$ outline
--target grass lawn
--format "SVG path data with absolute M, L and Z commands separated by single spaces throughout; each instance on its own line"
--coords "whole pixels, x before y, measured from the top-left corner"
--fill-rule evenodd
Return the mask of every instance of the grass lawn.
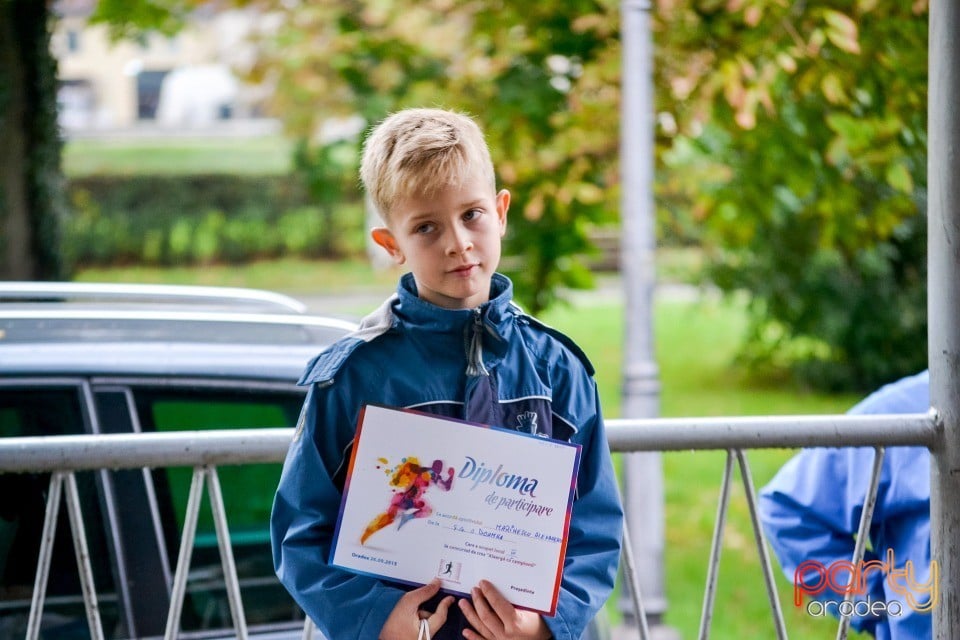
M 197 267 L 176 267 L 164 268 L 132 265 L 125 267 L 84 269 L 75 275 L 75 280 L 89 282 L 153 283 L 260 288 L 283 292 L 295 296 L 321 295 L 326 296 L 370 291 L 389 292 L 394 288 L 396 276 L 389 271 L 374 271 L 366 260 L 347 260 L 336 262 L 315 262 L 293 257 L 279 260 L 256 262 L 242 265 L 214 264 Z M 337 312 L 351 311 L 361 315 L 367 309 L 335 308 Z
M 698 301 L 659 299 L 655 306 L 654 330 L 661 385 L 661 412 L 663 416 L 762 415 L 841 412 L 857 401 L 858 397 L 820 394 L 783 386 L 761 385 L 751 380 L 736 364 L 734 356 L 746 323 L 743 304 L 705 296 Z M 666 511 L 665 590 L 669 602 L 665 620 L 685 638 L 697 637 L 710 546 L 725 453 L 716 451 L 663 453 Z M 251 265 L 194 269 L 136 269 L 84 271 L 77 276 L 81 280 L 176 283 L 260 287 L 301 295 L 391 291 L 394 274 L 373 272 L 364 262 L 329 264 L 289 260 Z M 775 638 L 739 473 L 731 494 L 711 636 L 718 639 Z M 623 324 L 622 306 L 616 296 L 580 296 L 573 305 L 556 307 L 543 314 L 542 319 L 571 335 L 593 360 L 607 417 L 619 416 Z M 777 569 L 781 603 L 790 637 L 808 639 L 836 637 L 836 622 L 813 619 L 792 606 L 792 587 Z M 755 450 L 748 453 L 755 487 L 760 488 L 793 452 L 785 450 Z M 335 311 L 363 312 L 354 299 Z
M 72 177 L 102 174 L 114 175 L 223 173 L 244 174 L 279 174 L 288 172 L 291 166 L 292 148 L 290 141 L 278 135 L 229 138 L 186 138 L 180 137 L 123 139 L 71 139 L 63 146 L 63 168 L 66 175 Z
M 843 412 L 857 400 L 857 396 L 816 394 L 793 388 L 757 386 L 735 364 L 736 349 L 745 326 L 743 304 L 706 298 L 696 302 L 660 300 L 656 303 L 654 323 L 656 356 L 661 378 L 661 413 L 663 417 L 832 413 Z M 718 451 L 663 453 L 666 521 L 665 587 L 668 603 L 666 622 L 687 638 L 697 638 L 713 527 L 726 453 Z M 740 477 L 738 472 L 732 486 L 710 637 L 719 639 L 772 638 L 775 634 Z M 571 335 L 593 359 L 607 417 L 619 416 L 621 359 L 622 307 L 615 301 L 590 306 L 551 309 L 543 319 Z M 791 638 L 835 638 L 837 624 L 832 620 L 815 620 L 793 607 L 791 583 L 777 570 L 781 606 Z M 748 453 L 754 485 L 758 490 L 794 452 L 787 450 L 755 450 Z

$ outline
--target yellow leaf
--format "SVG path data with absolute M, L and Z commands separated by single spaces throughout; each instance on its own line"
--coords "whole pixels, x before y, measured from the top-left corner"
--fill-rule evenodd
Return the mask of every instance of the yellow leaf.
M 597 185 L 590 183 L 578 183 L 577 188 L 576 199 L 583 204 L 590 205 L 597 204 L 603 201 L 604 192 Z
M 826 35 L 822 29 L 817 28 L 812 31 L 807 44 L 808 53 L 813 56 L 817 56 L 826 39 Z
M 847 102 L 847 96 L 841 80 L 836 74 L 831 72 L 825 75 L 821 82 L 821 89 L 825 98 L 832 104 L 839 104 Z
M 829 40 L 837 47 L 849 53 L 856 54 L 860 54 L 860 48 L 858 38 L 858 29 L 856 23 L 847 15 L 837 11 L 831 10 L 824 10 L 824 18 L 827 24 L 826 35 Z
M 912 177 L 906 167 L 901 162 L 887 167 L 885 178 L 888 184 L 895 189 L 903 193 L 908 194 L 913 192 L 914 185 Z
M 777 56 L 777 61 L 780 67 L 785 71 L 792 74 L 797 71 L 797 64 L 795 59 L 790 55 L 784 52 L 780 52 Z
M 544 199 L 542 193 L 536 193 L 530 200 L 524 208 L 524 217 L 528 220 L 534 222 L 538 221 L 542 216 L 545 206 Z

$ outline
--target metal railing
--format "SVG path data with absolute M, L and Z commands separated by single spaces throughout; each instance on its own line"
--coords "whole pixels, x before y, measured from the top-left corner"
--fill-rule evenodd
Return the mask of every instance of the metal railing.
M 936 412 L 932 410 L 925 414 L 734 417 L 728 418 L 610 420 L 607 426 L 611 450 L 619 452 L 703 450 L 727 449 L 710 551 L 698 636 L 702 640 L 708 638 L 719 577 L 719 566 L 734 466 L 735 462 L 739 467 L 756 547 L 775 629 L 778 640 L 786 640 L 788 636 L 779 600 L 766 540 L 758 515 L 756 492 L 745 453 L 747 449 L 798 447 L 874 446 L 875 454 L 851 562 L 855 565 L 862 560 L 877 493 L 886 446 L 915 446 L 936 447 L 942 436 L 942 429 Z M 635 572 L 630 561 L 629 536 L 625 535 L 624 560 L 626 581 L 635 604 L 635 619 L 639 621 L 638 638 L 647 640 L 651 637 L 644 615 Z M 838 640 L 846 639 L 851 618 L 842 615 L 837 632 Z M 853 594 L 848 591 L 844 600 L 850 601 Z
M 0 473 L 45 472 L 52 473 L 26 639 L 37 639 L 62 494 L 67 506 L 90 635 L 95 640 L 104 638 L 83 523 L 83 508 L 76 487 L 75 473 L 82 471 L 172 467 L 192 467 L 193 475 L 186 511 L 165 633 L 166 640 L 177 638 L 203 490 L 206 483 L 218 542 L 228 602 L 237 639 L 246 640 L 248 633 L 217 470 L 217 466 L 281 462 L 294 432 L 290 429 L 242 429 L 217 431 L 0 438 Z M 816 416 L 619 420 L 608 420 L 608 439 L 614 452 L 701 450 L 727 450 L 727 454 L 712 541 L 700 625 L 700 638 L 708 638 L 718 580 L 718 569 L 734 464 L 739 465 L 750 514 L 755 540 L 778 638 L 787 637 L 763 530 L 757 518 L 756 495 L 744 449 L 821 446 L 875 446 L 878 452 L 860 527 L 862 533 L 870 521 L 884 447 L 907 445 L 935 447 L 942 435 L 936 413 L 887 416 Z M 629 543 L 624 545 L 624 576 L 636 610 L 639 638 L 650 638 Z M 846 637 L 846 624 L 841 620 L 837 638 Z M 304 638 L 313 637 L 312 624 L 305 624 Z M 856 552 L 862 556 L 863 549 L 860 543 Z

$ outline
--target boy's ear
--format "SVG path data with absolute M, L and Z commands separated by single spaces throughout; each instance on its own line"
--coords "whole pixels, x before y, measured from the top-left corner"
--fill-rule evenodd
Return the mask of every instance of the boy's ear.
M 509 191 L 505 189 L 501 189 L 496 196 L 496 205 L 497 213 L 500 225 L 500 233 L 501 237 L 506 233 L 507 215 L 511 199 L 511 195 Z
M 405 258 L 400 250 L 395 238 L 390 230 L 386 227 L 376 227 L 371 230 L 371 236 L 375 243 L 382 247 L 398 265 L 404 264 Z

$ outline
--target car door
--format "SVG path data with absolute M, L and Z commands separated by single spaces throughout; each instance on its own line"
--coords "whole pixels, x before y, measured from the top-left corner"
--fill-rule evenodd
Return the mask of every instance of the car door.
M 225 506 L 246 620 L 251 629 L 302 628 L 303 614 L 278 580 L 273 570 L 269 528 L 270 512 L 282 465 L 278 462 L 273 464 L 227 465 L 219 467 L 217 471 Z M 140 430 L 158 432 L 244 428 L 279 428 L 295 426 L 303 400 L 303 392 L 293 385 L 247 382 L 194 382 L 188 385 L 172 384 L 158 386 L 136 385 L 131 390 Z M 184 632 L 202 632 L 233 628 L 212 515 L 206 500 L 200 512 L 191 561 L 181 627 Z M 192 474 L 190 467 L 154 469 L 152 476 L 167 555 L 175 564 L 182 534 Z

